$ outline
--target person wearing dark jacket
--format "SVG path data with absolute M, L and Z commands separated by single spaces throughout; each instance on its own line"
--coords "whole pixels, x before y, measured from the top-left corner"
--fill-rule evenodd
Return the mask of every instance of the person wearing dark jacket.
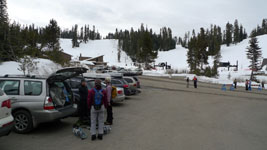
M 80 100 L 78 105 L 79 115 L 79 119 L 82 124 L 83 124 L 86 119 L 89 119 L 88 116 L 87 97 L 88 99 L 88 89 L 86 81 L 83 79 L 82 79 L 80 88 L 79 89 Z
M 197 81 L 198 81 L 196 76 L 195 75 L 193 79 L 194 83 L 194 87 L 197 88 Z
M 88 102 L 88 109 L 92 110 L 91 111 L 91 130 L 90 128 L 91 134 L 91 139 L 92 141 L 96 140 L 96 135 L 97 133 L 96 126 L 98 123 L 98 134 L 97 138 L 100 140 L 102 140 L 104 131 L 103 132 L 104 124 L 104 113 L 108 106 L 107 95 L 106 91 L 101 87 L 101 82 L 100 80 L 96 80 L 95 83 L 95 88 L 94 88 L 89 91 Z
M 190 81 L 188 76 L 186 81 L 187 83 L 187 88 L 189 88 L 189 83 Z
M 234 83 L 234 87 L 236 90 L 237 86 L 237 80 L 235 78 Z

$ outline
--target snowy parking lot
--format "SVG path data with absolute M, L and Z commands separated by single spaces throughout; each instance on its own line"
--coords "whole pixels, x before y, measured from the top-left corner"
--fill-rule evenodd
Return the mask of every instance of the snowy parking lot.
M 23 135 L 12 133 L 9 136 L 0 138 L 0 144 L 1 150 L 11 150 L 19 148 L 22 150 L 34 150 L 38 147 L 39 150 L 51 150 L 56 149 L 73 150 L 96 149 L 94 150 L 117 149 L 119 150 L 132 149 L 160 150 L 165 149 L 171 150 L 184 149 L 214 149 L 219 150 L 227 149 L 250 150 L 262 150 L 266 149 L 267 121 L 266 117 L 267 111 L 267 98 L 266 100 L 267 91 L 260 91 L 254 90 L 250 92 L 246 92 L 241 86 L 235 91 L 221 91 L 220 86 L 206 83 L 199 83 L 199 89 L 193 89 L 190 83 L 190 88 L 186 88 L 185 81 L 181 78 L 172 79 L 155 77 L 141 77 L 142 91 L 139 95 L 129 97 L 125 102 L 114 105 L 114 122 L 111 133 L 105 136 L 103 141 L 92 142 L 89 138 L 85 140 L 81 140 L 73 135 L 72 130 L 72 126 L 78 119 L 74 117 L 61 120 L 61 122 L 47 123 L 40 126 L 31 133 Z M 84 129 L 88 135 L 90 130 Z

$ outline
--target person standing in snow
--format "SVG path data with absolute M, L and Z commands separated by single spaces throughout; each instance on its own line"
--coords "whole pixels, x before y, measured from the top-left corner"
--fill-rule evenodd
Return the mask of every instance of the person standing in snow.
M 105 124 L 108 125 L 112 125 L 113 123 L 113 119 L 112 104 L 112 91 L 111 78 L 109 77 L 108 76 L 105 80 L 106 85 L 107 99 L 108 103 L 107 112 L 107 118 Z
M 249 84 L 248 80 L 246 80 L 245 84 L 245 88 L 248 92 L 248 84 Z
M 234 87 L 236 90 L 237 86 L 237 80 L 235 78 L 234 83 Z
M 193 79 L 194 83 L 194 87 L 197 88 L 197 81 L 198 81 L 196 76 L 195 75 Z
M 189 83 L 190 81 L 188 76 L 186 81 L 187 83 L 187 88 L 189 88 Z
M 265 84 L 264 86 L 265 82 L 263 80 L 262 83 L 262 89 L 265 89 Z
M 104 116 L 105 108 L 107 108 L 108 107 L 107 96 L 106 90 L 102 89 L 101 84 L 101 80 L 97 79 L 96 81 L 95 79 L 95 88 L 94 88 L 89 91 L 88 102 L 88 107 L 91 111 L 91 140 L 94 141 L 97 137 L 100 141 L 101 140 L 103 139 L 104 129 Z M 96 136 L 97 133 L 96 126 L 98 123 L 98 136 Z

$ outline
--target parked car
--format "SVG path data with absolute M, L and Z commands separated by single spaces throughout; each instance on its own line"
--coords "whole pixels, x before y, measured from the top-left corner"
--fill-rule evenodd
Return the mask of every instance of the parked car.
M 124 89 L 124 93 L 126 96 L 130 96 L 132 92 L 130 88 L 129 83 L 123 79 L 123 75 L 120 73 L 109 73 L 109 74 L 111 77 L 111 84 L 114 86 L 119 87 Z
M 11 101 L 7 95 L 0 89 L 0 137 L 3 136 L 8 135 L 11 131 L 11 130 L 13 127 L 14 123 L 14 119 L 11 113 Z
M 141 83 L 139 79 L 137 78 L 139 77 L 133 76 L 134 79 L 137 83 L 137 88 L 141 88 Z
M 122 77 L 129 83 L 130 91 L 131 89 L 131 94 L 133 95 L 137 93 L 137 83 L 133 77 L 127 76 Z
M 77 104 L 80 99 L 79 89 L 81 85 L 81 80 L 84 79 L 82 76 L 78 76 L 70 79 L 67 79 L 66 81 L 70 87 L 73 93 L 75 98 L 74 100 L 76 101 L 73 101 Z
M 110 74 L 96 73 L 84 73 L 83 76 L 84 78 L 89 79 L 99 79 L 103 81 L 106 79 L 104 78 L 110 77 L 111 79 L 111 75 Z
M 140 68 L 138 68 L 134 70 L 134 73 L 137 75 L 142 75 L 143 74 L 143 70 Z
M 60 119 L 65 118 L 71 115 L 76 111 L 77 107 L 73 102 L 74 100 L 74 95 L 69 86 L 66 82 L 66 80 L 72 78 L 81 74 L 88 70 L 85 68 L 67 68 L 65 69 L 59 70 L 48 77 L 28 76 L 15 76 L 5 75 L 4 77 L 0 77 L 0 88 L 8 95 L 11 100 L 12 106 L 12 113 L 14 117 L 15 121 L 15 126 L 14 131 L 18 133 L 26 133 L 30 131 L 40 123 L 49 122 Z
M 117 90 L 117 94 L 116 98 L 113 99 L 113 102 L 120 102 L 124 101 L 125 98 L 124 89 L 120 87 L 117 87 L 115 86 Z M 91 89 L 95 87 L 95 80 L 87 80 L 87 83 L 88 89 Z M 104 83 L 102 83 L 102 87 L 103 89 L 106 88 L 106 84 Z M 112 86 L 114 86 L 113 84 Z

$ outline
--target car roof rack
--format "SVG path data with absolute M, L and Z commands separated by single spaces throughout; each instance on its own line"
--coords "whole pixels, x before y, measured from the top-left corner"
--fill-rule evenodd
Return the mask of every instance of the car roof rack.
M 123 74 L 122 73 L 118 73 L 110 72 L 111 73 L 107 73 L 112 77 L 123 77 Z
M 21 75 L 9 74 L 5 74 L 5 75 L 1 77 L 6 78 L 24 78 L 39 79 L 45 79 L 46 77 L 45 76 L 35 75 Z
M 84 73 L 83 76 L 85 78 L 101 79 L 105 79 L 107 77 L 111 77 L 111 75 L 110 74 L 106 74 L 94 73 Z

